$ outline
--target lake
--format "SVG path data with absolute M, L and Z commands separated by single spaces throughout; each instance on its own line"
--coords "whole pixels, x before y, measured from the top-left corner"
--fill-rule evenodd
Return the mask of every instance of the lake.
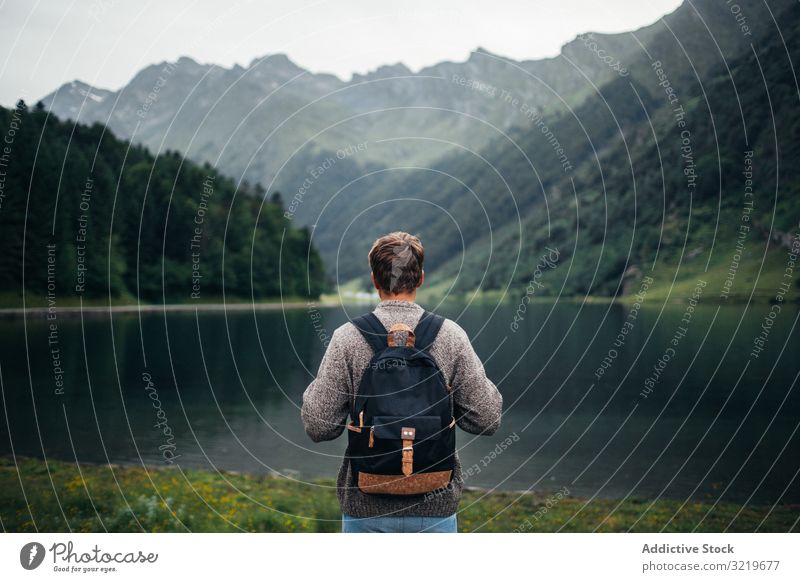
M 800 503 L 800 439 L 797 433 L 800 405 L 796 383 L 800 367 L 800 340 L 796 331 L 798 308 L 785 304 L 777 315 L 770 304 L 722 306 L 700 304 L 688 317 L 686 304 L 648 305 L 638 309 L 622 304 L 534 303 L 518 314 L 518 305 L 442 305 L 437 310 L 464 326 L 504 397 L 504 420 L 497 434 L 483 438 L 459 432 L 457 441 L 468 486 L 545 490 L 567 487 L 572 494 L 590 496 L 730 500 L 755 504 Z M 3 427 L 0 431 L 0 453 L 95 462 L 164 465 L 167 458 L 179 466 L 280 474 L 301 479 L 335 476 L 347 437 L 316 445 L 305 436 L 299 413 L 302 394 L 323 355 L 325 338 L 338 326 L 368 306 L 225 312 L 126 313 L 85 316 L 58 312 L 55 330 L 42 315 L 0 319 Z

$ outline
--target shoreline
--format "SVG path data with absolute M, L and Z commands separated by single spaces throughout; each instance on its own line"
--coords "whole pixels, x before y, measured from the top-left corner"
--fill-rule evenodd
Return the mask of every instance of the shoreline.
M 58 315 L 72 316 L 80 314 L 94 316 L 113 314 L 140 313 L 170 313 L 193 312 L 211 313 L 215 312 L 272 311 L 287 309 L 330 308 L 344 306 L 374 306 L 378 301 L 342 301 L 326 299 L 317 301 L 301 301 L 295 300 L 283 301 L 245 302 L 179 303 L 158 304 L 136 303 L 108 305 L 70 305 L 50 307 L 37 305 L 32 307 L 0 307 L 0 319 L 13 319 L 28 316 L 45 317 L 53 308 Z M 610 304 L 627 305 L 634 300 L 632 296 L 623 295 L 616 297 L 595 296 L 579 297 L 539 297 L 529 303 L 534 304 L 550 304 L 554 303 L 573 304 Z M 755 297 L 751 301 L 741 300 L 726 301 L 727 306 L 762 304 L 771 304 L 769 298 Z M 473 305 L 492 304 L 497 302 L 481 298 L 471 301 Z M 687 302 L 678 297 L 664 302 L 670 305 L 682 305 Z M 449 302 L 464 304 L 470 302 L 468 298 L 452 298 Z M 661 298 L 656 298 L 651 303 L 656 307 L 662 303 Z M 513 305 L 514 301 L 508 298 L 498 303 Z M 788 301 L 789 305 L 799 305 L 800 301 L 794 302 Z M 433 302 L 440 301 L 434 297 Z
M 289 478 L 209 469 L 189 469 L 177 465 L 146 467 L 140 465 L 79 463 L 0 454 L 0 519 L 8 532 L 63 531 L 156 532 L 338 532 L 342 526 L 335 479 L 294 480 Z M 522 494 L 513 491 L 465 489 L 458 510 L 458 527 L 460 532 L 689 532 L 785 532 L 795 530 L 800 504 L 748 505 L 716 500 L 686 501 L 663 499 L 649 500 L 641 498 L 605 499 L 573 495 L 565 485 L 559 489 L 537 490 Z
M 271 311 L 283 309 L 292 309 L 307 308 L 312 304 L 316 307 L 335 307 L 342 304 L 338 302 L 310 302 L 289 301 L 285 302 L 265 302 L 249 303 L 245 302 L 225 303 L 209 303 L 137 304 L 128 304 L 105 306 L 94 305 L 80 306 L 57 306 L 53 308 L 58 315 L 103 315 L 115 313 L 145 313 L 170 312 L 194 312 L 263 311 Z M 50 312 L 50 307 L 14 307 L 0 308 L 0 318 L 18 318 L 30 315 L 44 317 Z

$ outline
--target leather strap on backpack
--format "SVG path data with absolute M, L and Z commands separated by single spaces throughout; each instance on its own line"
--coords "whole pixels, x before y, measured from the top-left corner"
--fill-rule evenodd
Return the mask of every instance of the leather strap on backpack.
M 401 427 L 402 449 L 402 473 L 406 476 L 412 475 L 413 470 L 413 444 L 416 429 L 412 427 Z

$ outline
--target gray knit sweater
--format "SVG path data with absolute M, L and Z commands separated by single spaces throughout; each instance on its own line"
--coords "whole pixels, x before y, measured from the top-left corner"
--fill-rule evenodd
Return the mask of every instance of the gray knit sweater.
M 352 323 L 346 323 L 335 330 L 321 364 L 316 378 L 305 390 L 301 414 L 306 431 L 314 442 L 334 439 L 341 435 L 345 427 L 353 398 L 373 354 L 369 345 Z M 457 426 L 470 433 L 489 435 L 499 429 L 502 407 L 502 397 L 494 384 L 486 377 L 483 366 L 463 329 L 453 321 L 446 319 L 430 351 L 452 389 Z M 355 517 L 369 517 L 390 515 L 447 516 L 456 512 L 463 488 L 460 462 L 456 453 L 453 481 L 449 487 L 433 494 L 395 497 L 364 494 L 353 483 L 349 461 L 344 461 L 338 475 L 337 490 L 342 512 Z M 373 312 L 387 329 L 395 323 L 403 323 L 414 328 L 425 310 L 413 302 L 388 300 L 380 302 Z

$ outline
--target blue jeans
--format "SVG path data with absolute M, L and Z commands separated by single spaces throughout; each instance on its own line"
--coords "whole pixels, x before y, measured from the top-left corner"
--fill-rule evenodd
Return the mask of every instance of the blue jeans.
M 399 516 L 388 516 L 364 518 L 356 518 L 343 513 L 342 522 L 342 533 L 457 533 L 457 520 L 455 514 L 445 517 Z

